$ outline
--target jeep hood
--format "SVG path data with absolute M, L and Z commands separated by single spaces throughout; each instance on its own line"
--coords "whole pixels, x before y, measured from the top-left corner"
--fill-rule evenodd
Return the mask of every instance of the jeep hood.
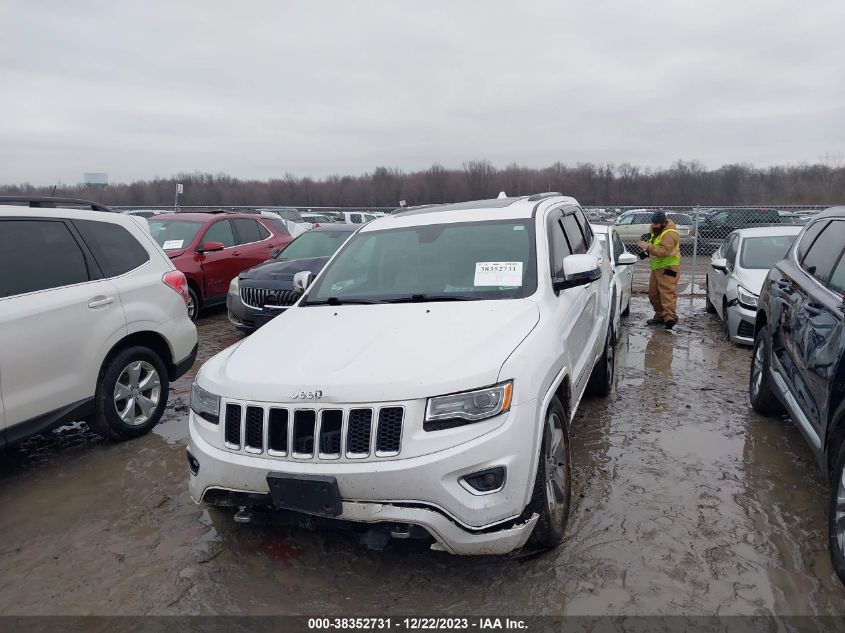
M 292 402 L 291 394 L 300 390 L 323 392 L 321 403 L 374 403 L 422 398 L 492 385 L 511 376 L 499 376 L 502 364 L 539 322 L 539 308 L 532 300 L 523 299 L 429 303 L 298 307 L 288 310 L 240 343 L 225 350 L 206 363 L 197 379 L 202 387 L 225 397 L 265 402 Z

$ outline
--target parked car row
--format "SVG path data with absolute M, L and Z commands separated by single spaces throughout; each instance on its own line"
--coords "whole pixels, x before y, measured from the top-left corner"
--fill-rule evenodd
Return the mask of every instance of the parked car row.
M 828 545 L 834 570 L 845 583 L 845 207 L 835 207 L 809 217 L 806 224 L 735 229 L 713 254 L 706 281 L 706 310 L 721 317 L 730 341 L 753 346 L 749 383 L 749 398 L 753 409 L 763 414 L 787 413 L 807 440 L 829 485 L 828 520 Z
M 591 226 L 575 199 L 553 194 L 407 209 L 365 225 L 326 224 L 293 240 L 266 216 L 251 214 L 160 214 L 150 219 L 86 209 L 84 201 L 0 207 L 0 446 L 73 420 L 87 420 L 93 430 L 117 441 L 146 434 L 161 418 L 172 381 L 188 371 L 197 354 L 197 335 L 188 313 L 225 296 L 234 326 L 260 330 L 203 364 L 192 387 L 188 450 L 189 487 L 196 502 L 239 508 L 238 520 L 249 521 L 256 510 L 277 508 L 372 526 L 386 537 L 431 537 L 434 548 L 461 554 L 502 554 L 526 544 L 552 548 L 564 537 L 573 477 L 569 427 L 584 394 L 607 395 L 613 387 L 616 338 L 630 303 L 632 256 L 615 226 Z M 805 225 L 735 229 L 713 255 L 707 281 L 707 307 L 723 318 L 733 341 L 754 343 L 749 381 L 750 405 L 764 415 L 785 409 L 804 434 L 829 482 L 829 546 L 835 572 L 845 581 L 845 206 L 816 215 Z M 211 257 L 228 250 L 241 269 Z M 278 355 L 279 339 L 285 339 L 284 361 Z M 186 277 L 179 264 L 202 280 Z

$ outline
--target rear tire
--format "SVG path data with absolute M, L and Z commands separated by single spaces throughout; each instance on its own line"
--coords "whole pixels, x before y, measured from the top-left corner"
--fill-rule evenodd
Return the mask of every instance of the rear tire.
M 105 362 L 99 376 L 95 398 L 95 412 L 87 423 L 93 431 L 106 438 L 119 441 L 135 438 L 146 434 L 158 423 L 166 407 L 169 391 L 169 380 L 165 364 L 155 352 L 146 347 L 134 346 L 120 351 Z
M 589 394 L 602 397 L 606 397 L 611 393 L 612 389 L 615 370 L 615 344 L 616 340 L 615 333 L 611 323 L 608 328 L 606 336 L 604 351 L 601 357 L 593 369 L 588 382 L 586 390 Z
M 527 508 L 529 516 L 536 513 L 539 517 L 534 529 L 529 539 L 529 546 L 542 549 L 549 549 L 558 545 L 563 538 L 567 523 L 571 497 L 571 465 L 567 425 L 567 414 L 559 399 L 554 397 L 549 406 L 544 424 L 542 441 L 532 497 Z
M 782 405 L 772 390 L 770 374 L 770 360 L 771 350 L 767 325 L 761 328 L 757 334 L 752 351 L 752 358 L 749 381 L 749 398 L 752 408 L 757 412 L 763 415 L 771 415 L 782 411 Z
M 189 301 L 187 308 L 189 317 L 192 321 L 196 321 L 199 315 L 201 308 L 201 303 L 197 292 L 190 286 L 188 287 Z
M 830 491 L 828 520 L 829 534 L 829 547 L 832 566 L 840 581 L 845 583 L 845 440 L 839 446 L 838 455 L 835 461 Z

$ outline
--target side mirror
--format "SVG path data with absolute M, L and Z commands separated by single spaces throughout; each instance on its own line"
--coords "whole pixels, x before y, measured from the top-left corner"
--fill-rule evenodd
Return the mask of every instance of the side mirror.
M 713 258 L 711 261 L 711 267 L 722 272 L 727 272 L 727 262 L 725 258 Z
M 552 280 L 553 289 L 557 292 L 570 288 L 589 284 L 601 278 L 602 274 L 601 268 L 597 258 L 591 255 L 584 254 L 568 255 L 563 260 L 563 267 L 564 279 L 556 278 Z
M 196 251 L 200 253 L 220 251 L 226 248 L 222 242 L 205 242 Z
M 636 264 L 639 258 L 635 255 L 631 253 L 625 252 L 619 256 L 617 261 L 617 265 L 624 266 Z
M 294 291 L 300 294 L 304 294 L 304 293 L 314 280 L 314 274 L 310 271 L 300 271 L 293 276 L 293 285 Z

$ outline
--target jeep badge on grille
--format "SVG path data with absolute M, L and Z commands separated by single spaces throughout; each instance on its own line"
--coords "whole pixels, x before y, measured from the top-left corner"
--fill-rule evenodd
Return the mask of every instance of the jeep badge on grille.
M 308 391 L 302 390 L 293 393 L 291 397 L 294 399 L 319 399 L 323 397 L 323 393 L 322 390 Z

